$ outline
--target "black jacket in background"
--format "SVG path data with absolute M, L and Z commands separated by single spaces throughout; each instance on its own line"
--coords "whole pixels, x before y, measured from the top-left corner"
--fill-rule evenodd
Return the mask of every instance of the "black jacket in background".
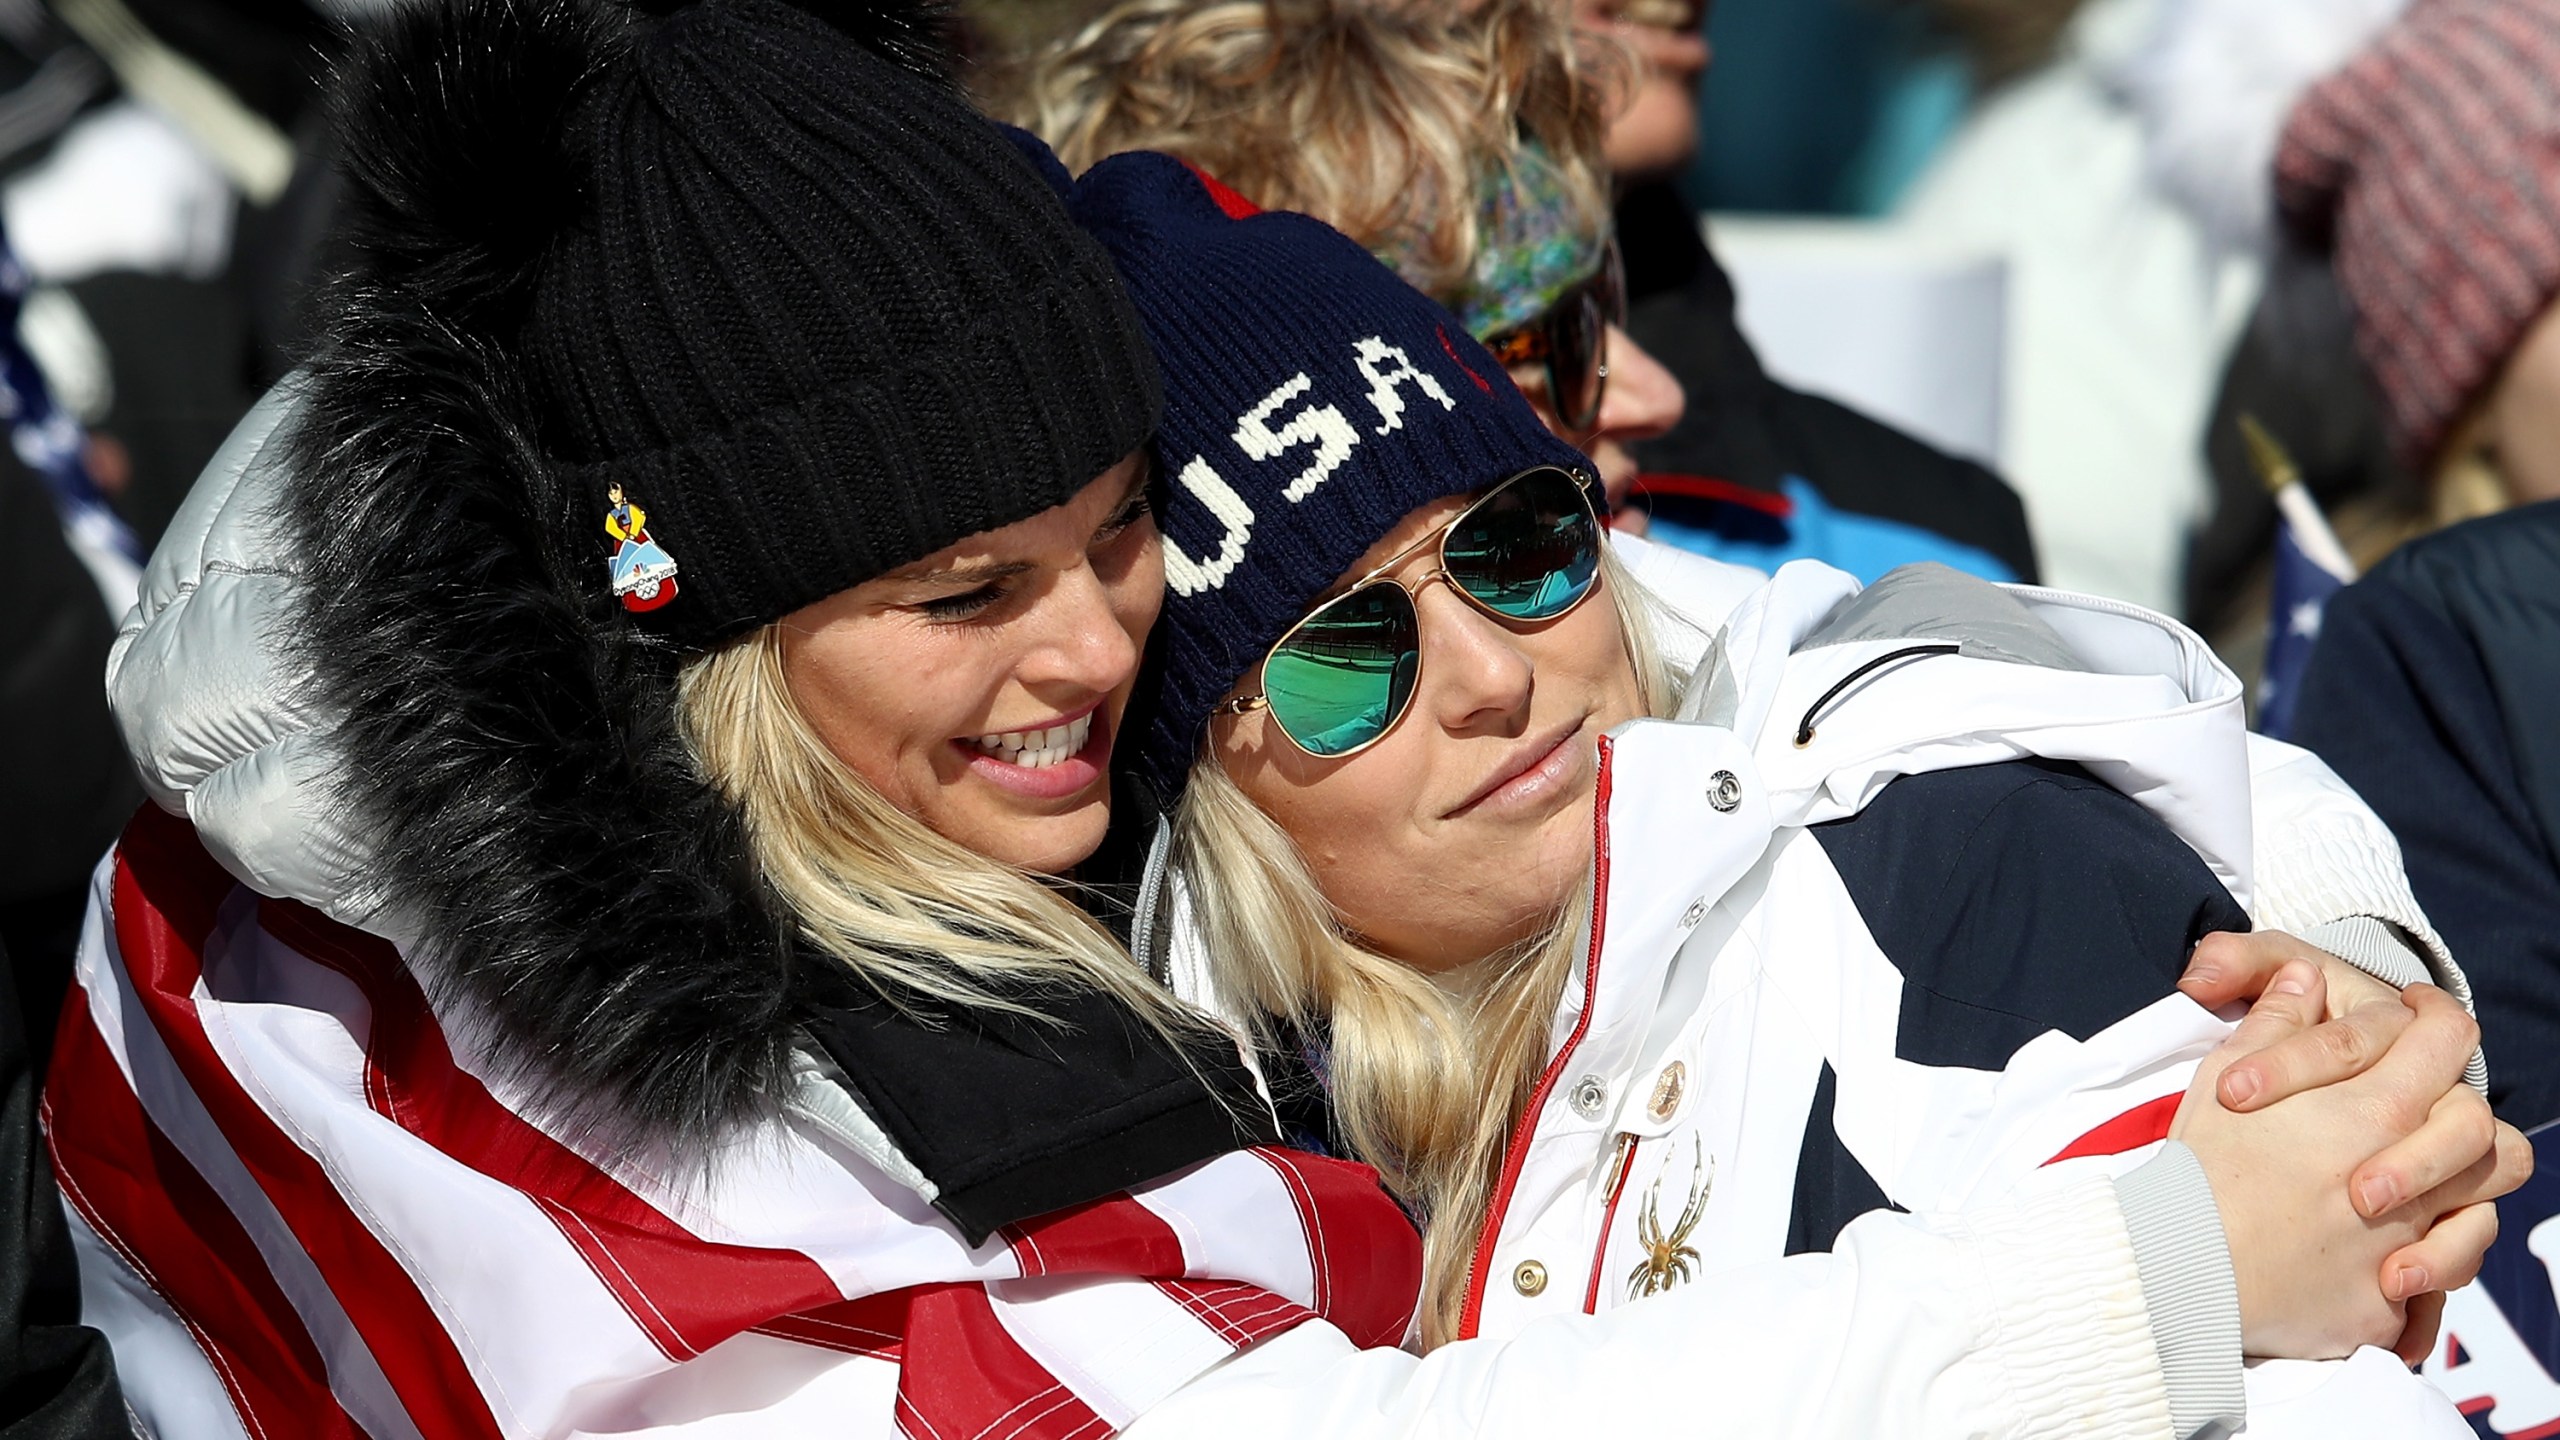
M 2298 701 L 2296 737 L 2353 785 L 2399 836 L 2416 897 L 2445 937 L 2473 984 L 2496 1113 L 2523 1129 L 2560 1117 L 2560 500 L 2480 519 L 2410 543 L 2330 602 Z
M 32 1070 L 15 986 L 0 976 L 0 1440 L 128 1440 L 132 1433 L 106 1341 L 99 1333 L 78 1324 L 79 1288 L 66 1222 L 36 1123 L 40 1076 Z M 0 973 L 11 969 L 6 947 L 0 947 Z
M 103 672 L 115 629 L 97 585 L 69 549 L 43 483 L 13 458 L 0 452 L 0 617 L 0 750 L 0 941 L 16 958 L 14 1002 L 32 1030 L 32 1066 L 40 1073 L 77 939 L 91 872 L 141 800 L 141 792 L 106 704 Z
M 1687 394 L 1687 414 L 1667 435 L 1631 447 L 1645 472 L 1699 475 L 1775 493 L 1786 476 L 1800 476 L 1837 509 L 1915 526 L 1996 557 L 2026 582 L 2038 580 L 2038 568 L 2022 502 L 2008 485 L 1985 467 L 1943 452 L 1837 402 L 1791 389 L 1768 376 L 1737 324 L 1733 285 L 1699 236 L 1694 216 L 1668 184 L 1631 189 L 1618 207 L 1618 230 L 1628 269 L 1631 336 L 1679 379 Z

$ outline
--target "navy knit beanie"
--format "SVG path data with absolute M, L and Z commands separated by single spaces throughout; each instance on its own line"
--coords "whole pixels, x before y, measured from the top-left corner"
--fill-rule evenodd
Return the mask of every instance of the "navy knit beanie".
M 1159 672 L 1121 760 L 1164 807 L 1178 798 L 1214 707 L 1323 591 L 1413 510 L 1444 496 L 1480 489 L 1538 464 L 1589 472 L 1589 461 L 1548 431 L 1505 372 L 1452 315 L 1345 236 L 1307 215 L 1263 211 L 1167 155 L 1131 152 L 1102 161 L 1071 187 L 1069 211 L 1112 257 L 1160 364 L 1166 403 L 1156 449 L 1168 588 L 1153 653 Z

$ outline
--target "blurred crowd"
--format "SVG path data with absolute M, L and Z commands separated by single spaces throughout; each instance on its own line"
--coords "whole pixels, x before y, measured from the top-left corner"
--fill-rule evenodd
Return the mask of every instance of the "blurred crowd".
M 2096 593 L 2185 620 L 2395 827 L 2418 895 L 2474 979 L 2500 1116 L 2528 1127 L 2560 1117 L 2560 1064 L 2500 1062 L 2560 1049 L 2560 320 L 2560 0 L 1571 0 L 1588 53 L 1563 76 L 1459 0 L 968 0 L 959 8 L 982 104 L 1049 139 L 1072 170 L 1129 148 L 1168 149 L 1263 205 L 1317 214 L 1545 373 L 1541 411 L 1585 439 L 1625 528 L 1760 569 L 1819 558 L 1867 579 L 1912 561 Z M 0 230 L 5 230 L 12 448 L 0 461 L 0 934 L 18 1009 L 7 1120 L 25 1132 L 94 864 L 143 799 L 99 682 L 137 572 L 233 425 L 306 344 L 305 302 L 330 273 L 331 145 L 324 101 L 333 59 L 383 0 L 0 0 Z M 29 1336 L 68 1317 L 64 1276 L 38 1272 L 18 1297 Z M 1579 278 L 1607 246 L 1618 258 L 1586 292 L 1481 273 L 1489 257 Z M 1482 134 L 1487 94 L 1518 88 L 1526 134 Z M 69 1391 L 112 1398 L 96 1357 L 65 1352 Z M 1486 165 L 1513 167 L 1498 200 L 1477 204 Z M 1523 314 L 1498 308 L 1525 292 L 1558 302 Z

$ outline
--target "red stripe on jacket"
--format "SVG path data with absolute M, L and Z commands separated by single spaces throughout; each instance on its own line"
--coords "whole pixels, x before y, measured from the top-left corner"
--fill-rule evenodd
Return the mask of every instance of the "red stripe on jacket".
M 982 1283 L 956 1280 L 849 1300 L 813 1259 L 795 1250 L 705 1241 L 501 1102 L 455 1058 L 423 992 L 394 947 L 294 903 L 260 901 L 257 922 L 271 941 L 347 977 L 365 999 L 363 1101 L 378 1116 L 537 1203 L 661 1352 L 679 1362 L 743 1330 L 899 1364 L 898 1425 L 924 1440 L 1086 1440 L 1111 1428 L 1007 1333 Z M 308 1255 L 417 1428 L 437 1440 L 498 1434 L 487 1399 L 419 1284 L 366 1226 L 323 1169 L 260 1108 L 209 1040 L 195 1002 L 206 956 L 237 887 L 184 822 L 147 808 L 128 829 L 115 860 L 111 912 L 116 942 L 141 1013 L 217 1129 Z M 1084 1274 L 1151 1283 L 1229 1345 L 1243 1346 L 1322 1314 L 1364 1344 L 1393 1344 L 1408 1328 L 1419 1286 L 1420 1239 L 1368 1167 L 1287 1152 L 1254 1151 L 1281 1179 L 1305 1236 L 1319 1302 L 1314 1311 L 1249 1284 L 1191 1273 L 1211 1260 L 1187 1255 L 1172 1226 L 1125 1193 L 1020 1224 L 1006 1232 L 1025 1274 Z M 140 1272 L 184 1279 L 197 1342 L 217 1364 L 245 1355 L 278 1391 L 233 1395 L 245 1421 L 282 1412 L 286 1434 L 343 1421 L 312 1336 L 238 1220 L 198 1175 L 181 1225 L 151 1207 L 152 1196 L 117 1195 L 90 1221 L 103 1237 L 142 1227 L 147 1242 L 127 1252 Z M 118 1104 L 146 1127 L 151 1120 L 92 1022 L 87 1050 L 72 1041 L 63 1054 L 84 1078 L 62 1090 L 67 1127 L 85 1134 Z M 94 1197 L 101 1166 L 76 1153 L 57 1163 Z
M 2184 1093 L 2163 1096 L 2126 1111 L 2098 1125 L 2070 1143 L 2044 1163 L 2049 1165 L 2076 1158 L 2118 1154 L 2166 1139 Z
M 56 1127 L 49 1097 L 44 1107 L 46 1141 L 64 1196 L 91 1230 L 148 1285 L 188 1329 L 252 1436 L 312 1436 L 317 1440 L 362 1440 L 363 1435 L 328 1387 L 326 1364 L 297 1311 L 269 1273 L 254 1241 L 214 1189 L 142 1109 L 96 1025 L 85 991 L 72 987 L 47 1080 L 48 1094 L 76 1093 L 85 1097 L 76 1126 Z
M 896 1410 L 901 1429 L 924 1440 L 952 1440 L 956 1437 L 1000 1437 L 1004 1440 L 1098 1440 L 1115 1428 L 1054 1377 L 1010 1335 L 996 1315 L 984 1287 L 973 1283 L 914 1287 L 905 1330 L 909 1355 L 927 1351 L 938 1357 L 935 1365 L 902 1365 Z
M 452 1159 L 527 1195 L 559 1229 L 643 1332 L 670 1358 L 687 1359 L 764 1320 L 840 1301 L 843 1293 L 823 1268 L 800 1251 L 708 1241 L 685 1229 L 624 1185 L 508 1108 L 456 1061 L 420 987 L 393 946 L 292 902 L 269 900 L 260 904 L 260 922 L 275 937 L 355 982 L 371 1009 L 367 1094 L 373 1108 Z
M 201 975 L 202 955 L 234 884 L 183 822 L 145 805 L 119 842 L 111 899 L 117 942 L 140 1005 L 183 1078 L 311 1259 L 419 1428 L 432 1437 L 499 1437 L 501 1430 L 471 1370 L 411 1275 L 340 1198 L 325 1170 L 266 1115 L 210 1044 L 193 997 Z

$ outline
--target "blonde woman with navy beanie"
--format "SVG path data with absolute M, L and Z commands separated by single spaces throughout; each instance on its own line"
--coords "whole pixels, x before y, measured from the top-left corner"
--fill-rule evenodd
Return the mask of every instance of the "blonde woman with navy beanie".
M 104 866 L 48 1098 L 47 1128 L 81 1263 L 85 1320 L 107 1332 L 140 1422 L 154 1435 L 1087 1437 L 1288 1422 L 1289 1433 L 1517 1432 L 1678 1417 L 1640 1378 L 1730 1353 L 1760 1306 L 1671 1304 L 1421 1359 L 1402 1350 L 1422 1284 L 1419 1237 L 1367 1165 L 1289 1149 L 1232 1033 L 1152 980 L 1054 878 L 1102 839 L 1110 761 L 1138 732 L 1139 661 L 1174 567 L 1146 513 L 1144 444 L 1163 413 L 1150 341 L 1104 254 L 1060 207 L 1055 170 L 1010 146 L 957 100 L 918 13 L 733 0 L 629 9 L 582 0 L 461 0 L 397 12 L 348 77 L 351 275 L 325 302 L 326 343 L 235 435 L 155 555 L 108 684 L 153 799 Z M 1896 1253 L 1925 1257 L 1902 1314 L 1948 1286 L 2032 1284 L 2043 1252 L 2003 1231 L 1909 1226 Z M 2079 1394 L 2003 1378 L 1997 1355 L 1930 1362 L 1937 1397 L 1988 1385 L 2010 1434 L 2063 1424 Z M 2128 1292 L 2086 1306 L 2107 1373 L 2154 1385 L 2150 1332 Z M 1374 356 L 1389 397 L 1431 401 Z M 1737 1363 L 1725 1380 L 1775 1394 L 1780 1382 Z M 2088 1190 L 2064 1207 L 2095 1221 L 2115 1202 Z
M 1430 1256 L 1420 1326 L 1435 1355 L 1534 1341 L 1564 1316 L 1718 1315 L 1714 1358 L 1692 1355 L 1690 1412 L 1733 1432 L 2042 1433 L 1977 1365 L 2059 1389 L 2088 1433 L 2195 1434 L 2242 1414 L 2241 1355 L 2324 1356 L 2401 1338 L 2407 1283 L 2385 1257 L 2459 1211 L 2441 1244 L 2485 1243 L 2482 1202 L 2520 1178 L 2489 1165 L 2367 1232 L 2326 1163 L 2273 1134 L 2234 1144 L 2202 1059 L 2230 1029 L 2172 989 L 2190 947 L 2208 931 L 2249 928 L 2228 890 L 2248 877 L 2247 764 L 2223 672 L 2103 675 L 2055 626 L 2098 653 L 2179 654 L 2164 622 L 1920 571 L 1869 592 L 1818 566 L 1791 571 L 1745 605 L 1694 682 L 1667 654 L 1685 643 L 1603 540 L 1586 460 L 1555 439 L 1457 323 L 1344 238 L 1306 217 L 1267 213 L 1167 156 L 1107 159 L 1074 186 L 1070 208 L 1117 260 L 1167 373 L 1167 416 L 1157 442 L 1169 594 L 1127 754 L 1135 807 L 1170 811 L 1147 871 L 1134 943 L 1141 960 L 1260 1035 L 1279 1072 L 1304 1069 L 1335 1142 L 1376 1166 L 1424 1219 Z M 1838 862 L 1828 890 L 1795 876 L 1813 820 L 1894 849 L 1933 851 L 1974 827 L 1975 864 L 1939 877 L 2009 906 L 2030 894 L 2051 955 L 1984 954 L 2021 932 L 1916 915 L 1862 931 L 1862 911 L 1910 883 L 1895 867 Z M 1755 760 L 1741 733 L 1815 697 L 1803 688 L 1914 641 L 1918 660 L 1978 669 L 1952 691 L 1813 707 L 1858 758 L 1820 780 Z M 2254 1433 L 2312 1432 L 2334 1414 L 2411 1417 L 2410 1435 L 2460 1419 L 2388 1356 L 2284 1410 L 2262 1384 Z M 1900 1042 L 1952 1069 L 1924 1104 L 2004 1094 L 1993 1114 L 1894 1125 L 1872 1117 Z M 2088 881 L 1998 845 L 1976 779 L 2030 796 Z M 1942 1289 L 1922 1254 L 1956 1233 L 2041 1254 L 2031 1278 L 1989 1265 Z M 2431 989 L 2437 1089 L 2456 1085 L 2475 1029 Z M 2364 1239 L 2307 1288 L 2304 1213 L 2326 1213 Z M 1701 1050 L 1690 1004 L 1724 994 L 1775 1029 L 1716 1031 L 1736 1052 Z M 1845 992 L 1863 964 L 1886 984 L 1945 991 L 1904 1023 Z M 2155 1342 L 2145 1362 L 2120 1369 L 2098 1308 L 2140 1293 L 2122 1312 Z M 1931 1292 L 1884 1341 L 1866 1328 L 1906 1290 Z M 2035 1167 L 2087 1130 L 2073 1184 Z M 1754 938 L 1797 952 L 1752 990 Z M 1793 1373 L 1820 1353 L 1831 1388 L 1748 1380 Z M 2087 774 L 2179 796 L 2148 810 Z M 2313 826 L 2370 820 L 2338 795 Z M 2053 917 L 2103 904 L 2072 934 Z M 2097 741 L 2054 738 L 2100 718 Z M 1892 1203 L 1948 1216 L 1866 1214 Z

